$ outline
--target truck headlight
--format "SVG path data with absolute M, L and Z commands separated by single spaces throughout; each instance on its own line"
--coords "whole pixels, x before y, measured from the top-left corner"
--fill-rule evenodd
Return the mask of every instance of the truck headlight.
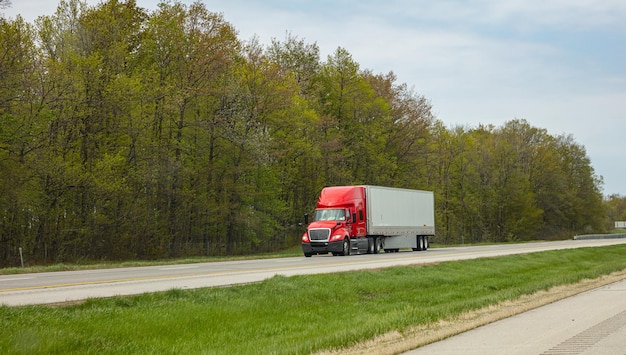
M 343 239 L 343 235 L 333 235 L 330 239 L 331 242 L 341 240 Z

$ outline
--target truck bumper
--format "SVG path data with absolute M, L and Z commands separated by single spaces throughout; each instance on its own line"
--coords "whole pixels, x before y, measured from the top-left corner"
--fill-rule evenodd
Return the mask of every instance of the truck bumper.
M 313 243 L 302 243 L 302 247 L 304 255 L 325 254 L 330 252 L 335 253 L 341 253 L 343 250 L 343 241 L 339 241 L 335 242 L 327 242 L 319 243 L 321 242 Z

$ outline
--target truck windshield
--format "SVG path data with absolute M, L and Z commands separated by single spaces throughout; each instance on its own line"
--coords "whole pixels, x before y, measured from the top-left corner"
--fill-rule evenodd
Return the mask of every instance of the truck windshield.
M 344 209 L 316 209 L 314 217 L 314 221 L 330 221 L 345 220 L 346 216 Z

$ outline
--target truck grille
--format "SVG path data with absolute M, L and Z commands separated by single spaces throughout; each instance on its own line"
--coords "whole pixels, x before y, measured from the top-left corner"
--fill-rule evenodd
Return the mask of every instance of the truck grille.
M 309 234 L 310 241 L 328 241 L 328 240 L 330 236 L 330 229 L 326 228 L 323 228 L 319 229 L 309 229 L 308 235 Z

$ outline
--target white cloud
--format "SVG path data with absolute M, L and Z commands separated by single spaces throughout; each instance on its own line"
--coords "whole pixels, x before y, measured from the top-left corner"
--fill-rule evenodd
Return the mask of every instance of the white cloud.
M 468 0 L 461 2 L 457 0 L 419 1 L 399 0 L 387 2 L 388 6 L 381 6 L 381 2 L 368 2 L 362 7 L 367 7 L 369 11 L 391 16 L 395 18 L 409 18 L 431 24 L 440 23 L 449 26 L 464 26 L 481 25 L 506 26 L 513 29 L 528 30 L 539 27 L 541 29 L 547 27 L 578 30 L 582 28 L 597 27 L 625 27 L 623 19 L 626 14 L 626 2 L 619 0 L 508 0 Z
M 626 2 L 619 0 L 605 0 L 601 1 L 587 0 L 516 0 L 508 1 L 488 1 L 489 5 L 486 9 L 492 9 L 487 17 L 497 23 L 522 24 L 529 24 L 533 26 L 548 27 L 553 27 L 572 30 L 580 30 L 584 28 L 611 27 L 624 27 L 623 19 L 626 14 Z

